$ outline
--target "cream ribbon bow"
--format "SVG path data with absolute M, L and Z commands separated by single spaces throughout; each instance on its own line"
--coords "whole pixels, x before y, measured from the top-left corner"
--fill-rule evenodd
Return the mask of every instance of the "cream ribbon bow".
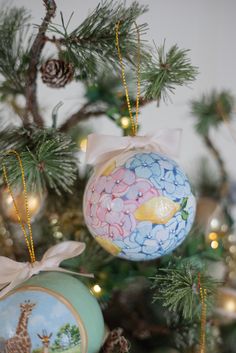
M 108 135 L 92 134 L 88 135 L 88 141 L 86 155 L 86 163 L 96 166 L 101 166 L 105 164 L 114 158 L 120 155 L 125 152 L 128 152 L 134 150 L 142 150 L 146 151 L 159 152 L 173 157 L 177 157 L 179 153 L 179 149 L 182 130 L 180 129 L 159 129 L 154 135 L 138 136 L 131 136 L 121 137 Z
M 92 274 L 76 273 L 59 267 L 60 263 L 65 260 L 78 256 L 84 251 L 86 246 L 85 243 L 73 241 L 67 241 L 56 245 L 47 250 L 44 255 L 41 261 L 37 261 L 33 264 L 29 262 L 23 263 L 15 261 L 6 257 L 0 256 L 0 299 L 12 290 L 33 276 L 42 272 L 53 271 L 66 273 L 88 277 L 94 278 Z

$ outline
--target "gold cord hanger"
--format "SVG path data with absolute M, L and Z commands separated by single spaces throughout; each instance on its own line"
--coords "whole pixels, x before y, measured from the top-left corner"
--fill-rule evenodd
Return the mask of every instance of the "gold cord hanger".
M 198 282 L 199 292 L 201 303 L 201 319 L 200 336 L 199 349 L 199 353 L 205 353 L 206 351 L 206 327 L 207 309 L 207 302 L 206 304 L 207 296 L 207 291 L 206 289 L 202 287 L 200 275 L 199 273 Z
M 131 105 L 127 83 L 126 81 L 125 68 L 121 51 L 120 46 L 119 34 L 120 24 L 120 20 L 116 25 L 116 44 L 121 70 L 121 75 L 124 88 L 125 92 L 128 109 L 132 128 L 132 135 L 135 136 L 137 135 L 138 125 L 139 106 L 140 98 L 140 85 L 141 87 L 140 78 L 140 66 L 141 58 L 140 51 L 141 53 L 140 46 L 141 48 L 140 38 L 140 34 L 139 29 L 136 23 L 134 23 L 137 31 L 137 66 L 136 70 L 137 88 L 136 109 L 135 118 L 134 118 Z
M 4 160 L 3 161 L 2 166 L 4 179 L 6 183 L 8 191 L 12 198 L 17 217 L 19 223 L 23 232 L 26 244 L 29 252 L 30 258 L 32 264 L 36 261 L 35 254 L 33 236 L 32 231 L 31 220 L 28 203 L 27 186 L 26 188 L 25 174 L 23 164 L 20 155 L 14 150 L 10 150 L 5 153 L 6 157 L 3 159 L 7 159 L 7 156 L 13 155 L 17 158 L 21 171 L 21 176 L 23 185 L 24 199 L 27 217 L 27 223 L 28 231 L 27 233 L 26 227 L 24 223 L 21 218 L 19 210 L 13 193 L 9 180 L 6 166 Z

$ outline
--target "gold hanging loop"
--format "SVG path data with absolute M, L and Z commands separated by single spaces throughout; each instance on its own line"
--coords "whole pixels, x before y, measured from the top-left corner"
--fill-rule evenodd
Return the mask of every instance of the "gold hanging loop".
M 133 136 L 137 135 L 138 125 L 139 106 L 140 98 L 141 86 L 140 77 L 141 49 L 140 34 L 139 29 L 135 21 L 134 25 L 135 25 L 137 32 L 137 66 L 136 70 L 137 88 L 136 106 L 135 119 L 134 118 L 131 105 L 127 83 L 126 81 L 125 68 L 121 51 L 120 47 L 119 34 L 120 24 L 120 20 L 116 25 L 116 45 L 120 64 L 122 81 L 124 87 L 126 98 L 129 113 L 131 124 L 132 130 L 132 134 Z
M 9 180 L 6 166 L 4 160 L 3 161 L 2 166 L 4 179 L 6 183 L 8 191 L 12 198 L 14 206 L 18 221 L 21 227 L 29 253 L 30 257 L 31 263 L 34 263 L 36 261 L 35 254 L 33 236 L 32 231 L 31 220 L 28 203 L 28 197 L 26 183 L 25 178 L 25 174 L 23 164 L 20 155 L 14 150 L 10 150 L 5 153 L 6 157 L 5 158 L 6 160 L 7 156 L 13 155 L 17 158 L 20 168 L 23 187 L 24 197 L 25 206 L 27 218 L 27 223 L 28 231 L 27 233 L 26 227 L 24 223 L 21 218 L 17 203 L 14 196 Z

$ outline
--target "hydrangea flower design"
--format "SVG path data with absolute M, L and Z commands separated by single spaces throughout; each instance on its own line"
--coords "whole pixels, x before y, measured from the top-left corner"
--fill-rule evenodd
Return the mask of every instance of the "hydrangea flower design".
M 123 258 L 136 261 L 151 260 L 169 253 L 182 243 L 190 230 L 194 220 L 195 212 L 195 200 L 188 180 L 185 174 L 175 161 L 159 153 L 140 152 L 128 157 L 126 162 L 117 160 L 114 164 L 114 168 L 104 175 L 92 175 L 85 192 L 84 203 L 84 213 L 86 222 L 91 233 L 107 249 L 112 249 L 112 243 L 114 253 Z M 159 221 L 164 218 L 164 222 Z
M 121 195 L 125 193 L 128 189 L 135 181 L 135 174 L 132 172 L 128 170 L 123 168 L 119 168 L 113 173 L 111 175 L 107 177 L 106 182 L 105 189 L 106 193 L 111 194 L 111 193 L 115 195 Z

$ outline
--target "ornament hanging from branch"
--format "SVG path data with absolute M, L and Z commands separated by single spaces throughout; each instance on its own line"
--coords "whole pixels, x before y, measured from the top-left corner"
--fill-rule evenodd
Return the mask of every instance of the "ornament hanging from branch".
M 72 65 L 73 64 L 68 63 L 63 60 L 55 59 L 50 59 L 45 62 L 41 67 L 40 72 L 41 70 L 41 77 L 43 82 L 48 86 L 52 88 L 62 88 L 72 81 L 74 73 L 74 69 Z
M 195 210 L 195 200 L 188 180 L 184 172 L 169 156 L 176 156 L 178 152 L 180 133 L 179 129 L 167 130 L 163 129 L 151 136 L 137 136 L 140 92 L 140 38 L 139 31 L 136 24 L 138 44 L 136 78 L 137 76 L 137 94 L 135 114 L 133 113 L 126 80 L 124 65 L 119 43 L 119 22 L 116 26 L 116 44 L 120 63 L 122 79 L 124 87 L 131 126 L 132 136 L 120 137 L 93 134 L 88 137 L 87 162 L 95 166 L 95 171 L 88 183 L 84 196 L 84 214 L 86 223 L 91 233 L 100 245 L 113 255 L 126 259 L 137 261 L 151 260 L 169 253 L 182 243 L 190 230 L 194 220 Z
M 48 249 L 40 261 L 36 260 L 29 205 L 24 169 L 20 155 L 13 149 L 5 155 L 14 155 L 19 162 L 23 186 L 24 201 L 27 218 L 26 224 L 23 222 L 19 208 L 10 184 L 6 165 L 3 160 L 3 174 L 9 193 L 12 198 L 18 221 L 22 229 L 30 257 L 30 262 L 19 262 L 0 256 L 0 315 L 4 325 L 1 335 L 0 346 L 4 352 L 11 352 L 14 344 L 15 350 L 22 352 L 34 351 L 40 342 L 44 351 L 50 347 L 55 352 L 61 351 L 60 343 L 51 343 L 51 337 L 58 337 L 58 331 L 69 336 L 73 331 L 73 339 L 68 340 L 65 347 L 68 351 L 72 349 L 82 353 L 96 353 L 102 345 L 105 333 L 104 323 L 100 307 L 91 292 L 78 280 L 70 275 L 78 275 L 88 277 L 94 277 L 90 274 L 73 272 L 59 267 L 62 261 L 79 256 L 85 249 L 85 243 L 72 241 L 62 242 Z M 40 319 L 37 325 L 31 326 L 31 322 L 40 314 Z M 44 327 L 50 328 L 49 335 Z M 21 337 L 27 337 L 26 342 Z M 13 311 L 15 315 L 8 314 Z M 36 336 L 40 341 L 36 342 Z M 55 318 L 55 309 L 57 313 Z M 49 320 L 50 316 L 53 320 Z
M 3 188 L 0 192 L 1 200 L 0 204 L 0 208 L 7 219 L 12 222 L 18 223 L 18 218 L 11 195 L 9 195 L 7 188 Z M 46 194 L 35 193 L 28 194 L 28 204 L 30 215 L 33 222 L 37 217 L 38 217 L 42 210 L 45 203 Z M 15 199 L 16 204 L 19 210 L 21 219 L 25 224 L 27 221 L 27 212 L 24 206 L 24 195 L 20 189 L 16 194 Z

